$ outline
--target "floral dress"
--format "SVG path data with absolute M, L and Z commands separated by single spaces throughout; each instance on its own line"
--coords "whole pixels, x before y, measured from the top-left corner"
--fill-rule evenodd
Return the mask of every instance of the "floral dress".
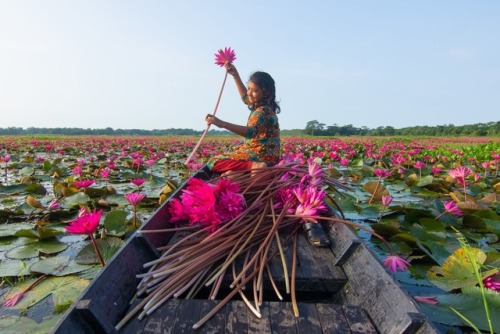
M 268 166 L 272 166 L 278 162 L 280 158 L 280 131 L 277 114 L 269 106 L 259 106 L 251 111 L 246 125 L 249 129 L 242 142 L 233 147 L 228 151 L 214 157 L 209 160 L 208 165 L 211 169 L 217 160 L 224 159 L 244 161 L 266 162 Z M 246 102 L 245 95 L 242 100 Z

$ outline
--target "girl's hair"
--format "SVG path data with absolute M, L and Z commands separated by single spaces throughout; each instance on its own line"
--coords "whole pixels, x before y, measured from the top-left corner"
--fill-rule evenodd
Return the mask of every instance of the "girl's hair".
M 280 106 L 276 100 L 276 96 L 275 81 L 268 73 L 264 72 L 257 71 L 252 74 L 249 79 L 253 83 L 261 88 L 265 96 L 264 100 L 258 105 L 266 105 L 275 111 L 276 114 L 280 113 Z

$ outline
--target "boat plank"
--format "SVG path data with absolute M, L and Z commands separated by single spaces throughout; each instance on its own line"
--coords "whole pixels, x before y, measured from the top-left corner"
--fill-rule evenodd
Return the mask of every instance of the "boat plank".
M 203 303 L 202 301 L 194 302 L 189 302 L 187 299 L 179 304 L 179 308 L 177 312 L 177 318 L 175 321 L 175 326 L 174 333 L 178 334 L 191 333 L 193 330 L 193 326 L 202 316 L 201 312 Z
M 246 305 L 242 302 L 230 302 L 226 304 L 226 314 L 227 318 L 226 333 L 249 333 L 249 324 L 248 309 Z
M 286 334 L 297 333 L 297 328 L 295 318 L 291 310 L 291 303 L 287 302 L 269 302 L 271 321 L 272 332 L 278 334 Z
M 256 316 L 249 316 L 249 333 L 257 333 L 268 334 L 272 333 L 271 326 L 271 316 L 269 307 L 268 302 L 263 302 L 260 308 L 261 318 L 257 318 Z
M 211 317 L 203 326 L 203 332 L 207 334 L 224 334 L 227 321 L 226 314 L 227 313 L 225 307 Z M 218 301 L 208 300 L 203 300 L 201 311 L 201 316 L 203 316 L 213 309 L 217 305 Z
M 343 310 L 345 314 L 349 324 L 350 329 L 352 334 L 376 334 L 378 333 L 371 322 L 365 310 L 359 307 L 347 306 L 343 306 Z
M 299 333 L 318 334 L 322 334 L 323 332 L 321 326 L 321 321 L 320 323 L 318 312 L 315 304 L 309 303 L 298 303 L 298 307 L 300 318 L 296 319 L 297 323 L 297 329 Z
M 350 333 L 349 323 L 346 318 L 341 305 L 333 304 L 317 304 L 316 306 L 323 333 L 329 333 L 333 334 L 340 333 Z
M 156 312 L 145 318 L 131 322 L 127 329 L 127 333 L 137 333 L 160 334 L 171 334 L 175 333 L 175 327 L 177 318 L 177 314 L 179 307 L 179 300 L 174 299 L 169 303 L 166 304 Z
M 296 290 L 303 291 L 337 292 L 345 285 L 346 281 L 345 275 L 340 267 L 334 265 L 334 255 L 329 247 L 317 247 L 310 244 L 302 230 L 298 235 L 298 244 L 297 251 L 298 263 L 305 277 L 304 281 L 296 283 Z

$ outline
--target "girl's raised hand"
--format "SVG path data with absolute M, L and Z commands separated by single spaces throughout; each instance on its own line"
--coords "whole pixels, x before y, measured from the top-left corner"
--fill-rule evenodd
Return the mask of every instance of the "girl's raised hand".
M 238 72 L 236 68 L 233 64 L 227 63 L 226 62 L 225 67 L 228 73 L 232 75 L 233 76 L 237 74 L 238 74 Z

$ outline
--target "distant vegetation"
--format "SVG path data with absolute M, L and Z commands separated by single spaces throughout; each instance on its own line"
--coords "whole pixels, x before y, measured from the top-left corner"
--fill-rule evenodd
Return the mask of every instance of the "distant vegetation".
M 304 130 L 304 134 L 315 136 L 406 136 L 410 135 L 417 136 L 500 136 L 500 121 L 485 123 L 479 123 L 470 125 L 454 126 L 453 124 L 433 126 L 416 126 L 397 129 L 391 126 L 379 127 L 375 129 L 370 129 L 366 127 L 357 128 L 352 125 L 339 126 L 336 124 L 329 126 L 316 120 L 308 122 Z
M 472 136 L 476 137 L 487 136 L 500 136 L 500 121 L 485 123 L 479 123 L 470 125 L 454 126 L 453 124 L 433 126 L 416 126 L 397 129 L 391 126 L 383 126 L 371 129 L 364 126 L 360 128 L 355 127 L 351 124 L 342 126 L 335 124 L 329 126 L 316 120 L 307 122 L 305 129 L 282 130 L 282 135 L 289 136 L 300 136 L 304 135 L 315 136 L 424 136 Z M 0 135 L 120 135 L 125 136 L 129 135 L 142 136 L 164 136 L 201 135 L 203 131 L 198 131 L 190 129 L 178 129 L 174 128 L 166 129 L 145 130 L 139 129 L 114 129 L 109 127 L 101 129 L 81 128 L 39 128 L 31 127 L 27 128 L 13 127 L 0 128 Z M 230 132 L 215 129 L 211 129 L 208 134 L 219 135 L 230 135 Z

